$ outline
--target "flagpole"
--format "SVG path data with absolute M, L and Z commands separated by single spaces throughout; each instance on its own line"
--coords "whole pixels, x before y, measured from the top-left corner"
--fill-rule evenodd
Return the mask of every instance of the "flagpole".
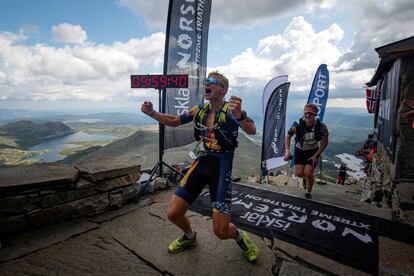
M 260 171 L 260 176 L 259 181 L 261 185 L 262 181 L 262 177 L 264 176 L 264 171 L 266 164 L 265 166 L 264 155 L 265 135 L 266 119 L 266 110 L 267 106 L 266 105 L 264 115 L 263 122 L 262 143 L 261 154 Z
M 170 0 L 169 3 L 167 21 L 165 42 L 164 59 L 163 74 L 166 75 L 168 70 L 168 61 L 169 41 L 170 31 L 171 17 L 173 0 Z M 159 174 L 161 178 L 163 175 L 163 161 L 164 147 L 165 125 L 160 123 L 159 124 Z M 161 113 L 165 113 L 166 97 L 166 88 L 159 90 L 159 109 Z

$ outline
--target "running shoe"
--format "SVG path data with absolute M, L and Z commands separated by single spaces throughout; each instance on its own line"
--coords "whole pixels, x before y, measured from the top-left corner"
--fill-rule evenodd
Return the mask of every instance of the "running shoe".
M 245 231 L 242 231 L 242 238 L 238 243 L 238 244 L 242 249 L 245 257 L 249 262 L 253 262 L 258 258 L 259 254 L 259 250 L 257 246 L 251 241 L 248 235 Z
M 184 251 L 184 250 L 195 246 L 197 242 L 196 237 L 196 236 L 192 239 L 188 239 L 184 234 L 182 237 L 175 240 L 168 246 L 168 249 L 169 253 L 176 253 Z

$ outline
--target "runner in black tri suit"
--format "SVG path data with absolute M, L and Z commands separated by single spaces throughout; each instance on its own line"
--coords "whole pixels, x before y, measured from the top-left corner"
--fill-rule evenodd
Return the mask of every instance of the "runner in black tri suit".
M 259 254 L 258 247 L 252 242 L 245 231 L 240 231 L 234 224 L 230 223 L 231 201 L 231 174 L 234 151 L 237 146 L 238 127 L 240 127 L 248 134 L 255 134 L 256 128 L 254 123 L 241 108 L 241 99 L 233 95 L 227 103 L 224 99 L 228 89 L 228 79 L 217 71 L 211 73 L 204 81 L 205 92 L 204 97 L 208 102 L 195 106 L 188 112 L 180 116 L 155 112 L 151 102 L 144 102 L 141 108 L 142 112 L 150 116 L 161 123 L 173 127 L 192 122 L 194 129 L 194 137 L 198 142 L 195 150 L 191 153 L 195 159 L 191 167 L 181 181 L 170 203 L 168 214 L 168 219 L 184 231 L 184 235 L 171 243 L 168 247 L 169 252 L 175 253 L 196 245 L 196 234 L 193 230 L 187 217 L 186 212 L 199 195 L 204 187 L 208 184 L 213 208 L 213 231 L 219 239 L 235 239 L 244 252 L 245 257 L 252 262 L 256 260 Z

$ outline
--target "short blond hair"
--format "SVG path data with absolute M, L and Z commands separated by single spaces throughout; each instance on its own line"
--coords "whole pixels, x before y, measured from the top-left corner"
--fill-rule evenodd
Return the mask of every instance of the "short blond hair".
M 318 112 L 318 108 L 317 105 L 313 104 L 306 104 L 304 108 L 305 109 L 306 108 L 310 108 L 314 110 L 315 114 L 319 113 Z
M 209 77 L 213 77 L 219 80 L 223 85 L 226 90 L 229 88 L 229 82 L 228 80 L 224 75 L 217 71 L 213 71 L 208 74 Z

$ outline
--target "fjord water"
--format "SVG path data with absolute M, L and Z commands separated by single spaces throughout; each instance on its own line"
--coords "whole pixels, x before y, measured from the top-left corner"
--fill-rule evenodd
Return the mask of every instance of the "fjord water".
M 97 134 L 89 134 L 81 131 L 79 132 L 62 137 L 52 139 L 37 145 L 29 148 L 29 150 L 33 151 L 38 150 L 49 150 L 47 153 L 35 155 L 27 158 L 24 160 L 40 160 L 40 162 L 52 162 L 60 160 L 67 157 L 58 153 L 65 149 L 78 147 L 79 145 L 70 143 L 76 142 L 99 141 L 108 141 L 114 139 L 115 137 L 111 135 Z

